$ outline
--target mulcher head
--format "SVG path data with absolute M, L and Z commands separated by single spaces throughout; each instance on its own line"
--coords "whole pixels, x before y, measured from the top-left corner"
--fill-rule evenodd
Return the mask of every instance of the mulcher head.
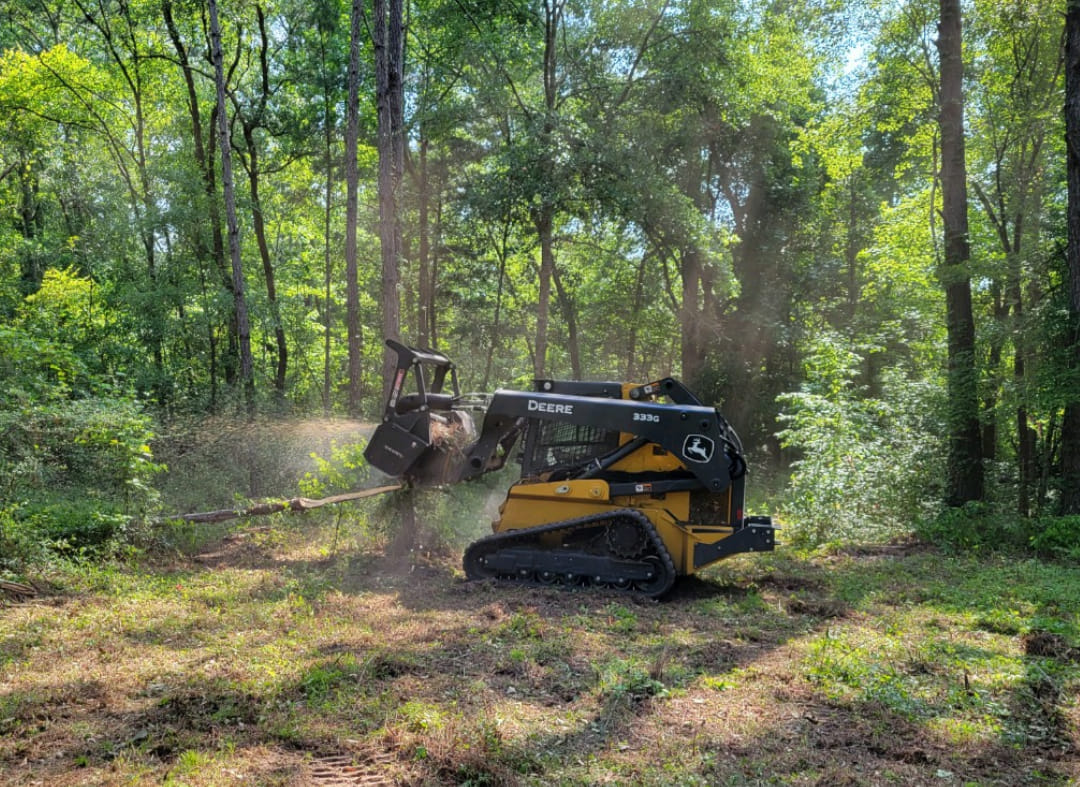
M 454 407 L 461 399 L 456 369 L 446 356 L 433 350 L 415 349 L 388 338 L 386 345 L 397 354 L 397 366 L 381 423 L 374 432 L 365 451 L 365 457 L 370 464 L 387 474 L 421 485 L 442 485 L 459 480 L 467 452 L 476 440 L 476 427 L 468 410 Z M 415 383 L 415 392 L 403 393 L 410 373 Z

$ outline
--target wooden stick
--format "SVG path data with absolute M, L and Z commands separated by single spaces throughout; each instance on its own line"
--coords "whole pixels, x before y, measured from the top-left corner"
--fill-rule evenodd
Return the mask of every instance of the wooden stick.
M 245 517 L 266 515 L 286 511 L 307 511 L 325 506 L 367 498 L 402 489 L 403 484 L 393 484 L 317 499 L 298 497 L 276 502 L 259 503 L 244 509 L 227 509 L 205 512 L 201 512 L 156 519 L 158 523 L 165 521 L 180 521 L 200 523 L 215 523 Z

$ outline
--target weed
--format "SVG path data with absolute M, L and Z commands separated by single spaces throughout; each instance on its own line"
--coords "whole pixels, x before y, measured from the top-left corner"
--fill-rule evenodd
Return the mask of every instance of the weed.
M 714 691 L 725 691 L 734 687 L 735 683 L 729 679 L 717 676 L 707 676 L 702 677 L 702 685 Z
M 359 666 L 354 656 L 346 654 L 342 658 L 328 664 L 317 664 L 308 669 L 303 675 L 300 681 L 300 689 L 309 702 L 317 704 L 325 702 L 328 697 L 334 690 L 345 682 L 355 677 L 359 670 Z
M 542 622 L 538 615 L 532 611 L 515 612 L 501 628 L 501 636 L 505 638 L 516 639 L 539 640 L 542 636 Z
M 604 700 L 617 702 L 624 700 L 634 703 L 653 697 L 662 697 L 668 695 L 668 690 L 664 683 L 654 675 L 654 671 L 641 662 L 634 659 L 615 658 L 598 667 L 598 694 Z
M 632 611 L 624 606 L 619 604 L 610 604 L 605 610 L 608 616 L 609 626 L 613 631 L 620 633 L 631 633 L 638 627 L 638 620 L 636 614 Z
M 411 732 L 432 732 L 442 729 L 445 723 L 445 717 L 438 707 L 418 700 L 410 700 L 402 705 L 398 712 L 399 721 Z

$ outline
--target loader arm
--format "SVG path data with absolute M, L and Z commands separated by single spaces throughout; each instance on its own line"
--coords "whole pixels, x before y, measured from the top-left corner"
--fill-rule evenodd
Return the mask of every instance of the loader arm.
M 633 435 L 641 439 L 627 443 L 603 457 L 597 457 L 580 470 L 583 475 L 602 470 L 645 443 L 654 443 L 683 462 L 695 481 L 692 485 L 716 493 L 725 491 L 733 481 L 746 471 L 737 437 L 715 409 L 693 404 L 672 405 L 652 402 L 558 393 L 499 390 L 495 392 L 487 411 L 479 438 L 468 454 L 459 480 L 468 480 L 486 471 L 508 435 L 519 429 L 521 420 L 564 423 Z

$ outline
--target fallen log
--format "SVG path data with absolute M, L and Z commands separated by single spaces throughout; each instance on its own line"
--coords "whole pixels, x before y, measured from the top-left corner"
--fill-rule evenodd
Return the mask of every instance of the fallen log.
M 38 590 L 34 587 L 24 583 L 0 579 L 0 596 L 7 596 L 16 601 L 20 601 L 38 595 Z
M 262 516 L 287 511 L 305 511 L 319 508 L 324 506 L 363 499 L 399 490 L 404 486 L 400 484 L 393 484 L 317 499 L 298 497 L 280 501 L 259 503 L 243 509 L 225 509 L 159 518 L 156 522 L 177 521 L 200 523 L 213 523 L 254 516 Z

